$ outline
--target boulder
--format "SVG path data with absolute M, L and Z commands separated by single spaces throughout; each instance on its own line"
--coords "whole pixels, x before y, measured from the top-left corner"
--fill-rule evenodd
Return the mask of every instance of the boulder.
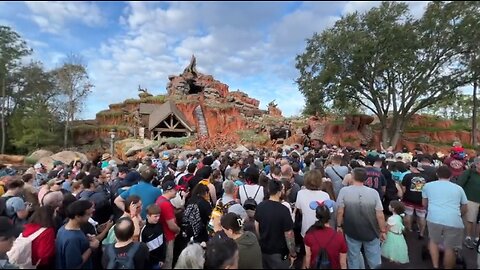
M 238 147 L 233 150 L 236 152 L 248 152 L 249 150 L 248 148 L 242 145 L 239 145 Z
M 62 151 L 51 156 L 49 157 L 53 160 L 52 163 L 53 165 L 53 161 L 57 161 L 55 160 L 61 161 L 66 164 L 68 164 L 75 160 L 79 160 L 83 162 L 84 163 L 88 161 L 88 159 L 86 155 L 82 153 L 78 152 L 70 151 Z
M 130 148 L 125 153 L 126 156 L 129 157 L 134 155 L 138 152 L 142 150 L 145 146 L 142 144 L 137 144 L 135 145 Z
M 53 152 L 46 150 L 41 149 L 32 153 L 28 158 L 30 159 L 39 160 L 44 157 L 48 157 L 54 154 Z
M 5 164 L 13 164 L 17 165 L 19 164 L 23 164 L 25 159 L 25 156 L 21 155 L 8 155 L 0 154 L 0 163 Z

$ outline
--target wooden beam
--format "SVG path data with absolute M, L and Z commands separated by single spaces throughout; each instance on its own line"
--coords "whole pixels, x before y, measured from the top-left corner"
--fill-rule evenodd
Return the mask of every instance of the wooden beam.
M 155 128 L 151 131 L 162 132 L 186 132 L 184 133 L 191 132 L 187 129 L 176 129 L 160 128 Z
M 170 127 L 174 128 L 176 127 L 173 127 L 173 114 L 170 114 Z
M 167 127 L 171 129 L 173 127 L 170 125 L 169 124 L 165 119 L 163 122 Z

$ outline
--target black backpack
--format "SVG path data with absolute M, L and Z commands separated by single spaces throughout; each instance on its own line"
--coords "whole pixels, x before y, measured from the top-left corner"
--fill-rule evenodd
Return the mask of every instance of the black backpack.
M 4 196 L 0 197 L 0 216 L 7 216 L 6 205 L 7 200 L 10 200 L 8 199 L 15 197 L 13 196 Z
M 106 252 L 108 256 L 109 260 L 106 269 L 135 269 L 134 258 L 136 253 L 140 247 L 140 243 L 138 242 L 133 242 L 133 244 L 126 253 L 123 253 L 117 254 L 114 247 L 114 244 L 107 245 L 106 248 Z
M 332 265 L 328 256 L 327 249 L 327 248 L 336 235 L 336 231 L 333 231 L 333 233 L 330 239 L 324 247 L 320 247 L 319 251 L 315 259 L 314 269 L 331 269 Z M 319 242 L 317 238 L 317 242 Z
M 245 194 L 247 198 L 243 204 L 243 208 L 246 210 L 256 210 L 257 204 L 256 200 L 255 199 L 259 191 L 260 187 L 259 185 L 258 188 L 253 198 L 249 196 L 248 195 L 244 184 L 243 187 Z

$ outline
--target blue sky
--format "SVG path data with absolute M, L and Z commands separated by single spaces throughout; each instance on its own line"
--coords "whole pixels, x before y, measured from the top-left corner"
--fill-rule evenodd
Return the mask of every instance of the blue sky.
M 85 103 L 81 118 L 92 119 L 98 111 L 107 109 L 109 104 L 137 97 L 138 84 L 156 95 L 165 93 L 169 74 L 180 74 L 194 53 L 197 58 L 197 67 L 203 73 L 213 75 L 216 79 L 230 86 L 230 92 L 239 89 L 261 101 L 260 106 L 264 110 L 269 101 L 275 99 L 285 116 L 297 115 L 303 108 L 304 100 L 294 81 L 298 74 L 295 68 L 295 56 L 303 52 L 306 38 L 331 26 L 343 15 L 356 11 L 362 12 L 381 3 L 374 1 L 349 1 L 327 2 L 26 2 L 0 2 L 0 24 L 10 26 L 22 36 L 34 50 L 33 59 L 42 61 L 48 69 L 58 67 L 67 54 L 74 53 L 82 56 L 95 87 Z M 407 2 L 415 16 L 421 16 L 428 1 L 418 2 Z

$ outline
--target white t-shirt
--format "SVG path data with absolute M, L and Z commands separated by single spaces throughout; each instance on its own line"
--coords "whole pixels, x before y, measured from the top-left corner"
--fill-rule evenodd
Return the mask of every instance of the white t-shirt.
M 242 207 L 247 198 L 249 197 L 254 198 L 258 206 L 263 200 L 264 198 L 264 191 L 262 186 L 256 185 L 242 185 L 244 186 L 240 186 L 238 192 Z M 248 195 L 248 197 L 245 193 L 245 189 Z M 254 197 L 256 192 L 257 194 L 255 198 Z M 258 194 L 257 192 L 258 189 Z
M 313 201 L 322 201 L 330 199 L 329 195 L 325 192 L 320 190 L 311 190 L 305 189 L 298 192 L 296 204 L 295 203 L 296 208 L 300 209 L 302 213 L 302 222 L 301 235 L 305 238 L 306 231 L 317 221 L 315 211 L 311 209 L 309 205 Z

